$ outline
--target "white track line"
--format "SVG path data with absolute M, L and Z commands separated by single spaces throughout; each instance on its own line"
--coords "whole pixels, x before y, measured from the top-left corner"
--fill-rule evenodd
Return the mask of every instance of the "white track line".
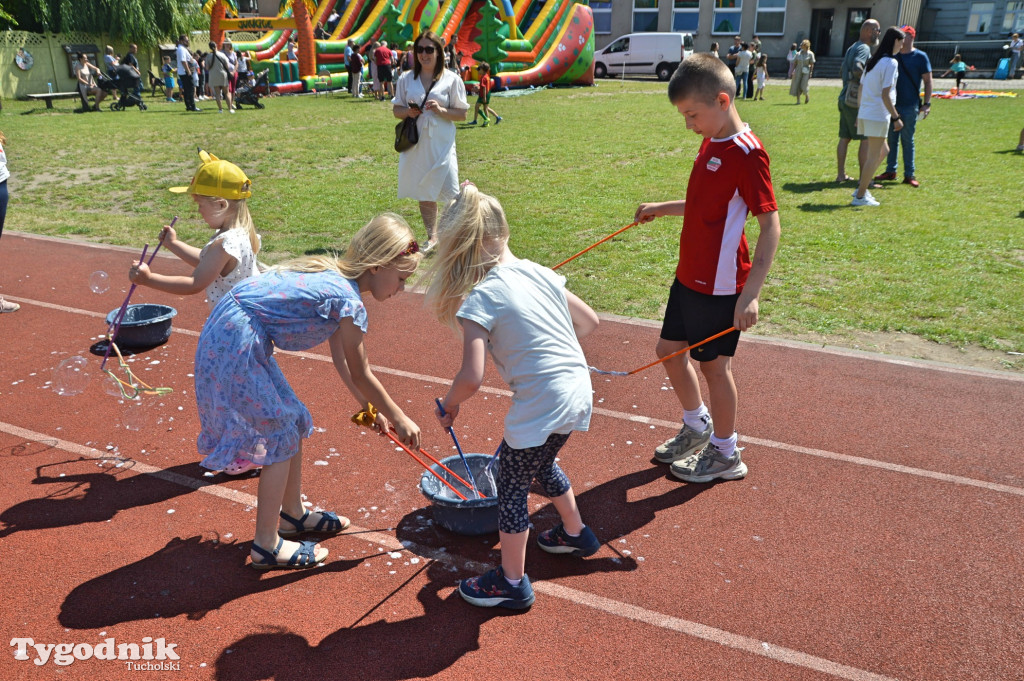
M 550 582 L 539 581 L 532 583 L 536 591 L 618 617 L 635 621 L 705 640 L 718 645 L 852 681 L 898 681 L 893 678 L 835 662 L 799 651 L 713 627 L 650 610 L 628 603 L 607 598 Z M 476 572 L 483 572 L 490 566 L 447 552 L 409 542 L 400 543 L 395 536 L 352 525 L 343 533 L 393 551 L 407 550 L 426 558 Z M 169 471 L 128 458 L 133 464 L 126 469 L 148 475 L 194 490 L 248 506 L 256 507 L 258 499 L 253 495 Z M 50 444 L 68 453 L 95 460 L 116 459 L 111 453 L 26 429 L 0 421 L 0 431 L 28 441 Z
M 838 461 L 960 485 L 1020 496 L 1024 496 L 1024 488 L 1017 487 L 922 469 L 889 462 L 876 460 L 755 437 L 742 435 L 739 441 L 759 446 Z M 679 423 L 636 414 L 595 407 L 593 413 L 614 419 L 678 430 Z M 373 372 L 441 385 L 451 385 L 451 379 L 375 365 L 370 365 Z M 5 297 L 10 300 L 76 314 L 104 318 L 104 314 L 36 300 L 9 296 Z M 295 356 L 328 363 L 333 361 L 330 356 L 304 351 L 286 351 L 278 349 L 274 353 Z M 511 391 L 482 385 L 480 392 L 508 397 L 512 395 Z M 175 333 L 198 337 L 199 332 L 174 326 Z

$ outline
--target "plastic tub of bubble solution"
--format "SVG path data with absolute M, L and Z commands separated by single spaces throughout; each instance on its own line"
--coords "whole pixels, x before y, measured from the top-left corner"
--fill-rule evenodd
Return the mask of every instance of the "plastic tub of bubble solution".
M 458 534 L 473 536 L 493 533 L 498 530 L 498 515 L 496 481 L 500 461 L 495 462 L 486 476 L 484 471 L 492 455 L 468 452 L 465 456 L 480 491 L 485 497 L 474 495 L 471 489 L 464 486 L 438 465 L 433 465 L 432 470 L 449 482 L 468 499 L 462 500 L 428 471 L 423 472 L 420 482 L 420 490 L 431 503 L 434 520 L 444 528 Z M 442 460 L 443 464 L 465 480 L 469 481 L 465 466 L 459 456 L 455 455 Z
M 128 306 L 116 336 L 115 341 L 119 347 L 154 347 L 165 343 L 170 336 L 172 319 L 177 313 L 174 308 L 166 305 L 146 303 L 148 304 L 133 304 Z M 114 322 L 120 308 L 115 308 L 106 317 L 106 322 L 108 326 Z

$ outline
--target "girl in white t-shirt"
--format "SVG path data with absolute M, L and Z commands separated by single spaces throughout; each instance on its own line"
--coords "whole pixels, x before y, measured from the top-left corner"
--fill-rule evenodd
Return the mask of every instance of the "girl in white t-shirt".
M 538 535 L 538 544 L 546 552 L 588 556 L 600 549 L 600 542 L 581 519 L 570 482 L 555 460 L 572 430 L 588 430 L 592 407 L 592 389 L 588 366 L 577 339 L 593 331 L 599 323 L 594 311 L 564 287 L 565 280 L 549 269 L 514 256 L 508 247 L 509 227 L 499 202 L 465 182 L 458 197 L 450 204 L 439 225 L 439 251 L 436 264 L 428 274 L 427 304 L 442 322 L 463 332 L 463 364 L 436 414 L 442 426 L 449 427 L 458 417 L 461 404 L 473 396 L 482 383 L 488 350 L 500 375 L 513 391 L 512 405 L 506 417 L 497 475 L 501 566 L 478 577 L 462 580 L 458 590 L 465 600 L 480 607 L 528 608 L 535 600 L 525 569 L 529 522 L 528 493 L 533 479 L 540 484 L 560 515 L 561 524 Z
M 204 151 L 199 151 L 202 163 L 188 187 L 175 187 L 170 190 L 177 193 L 190 192 L 202 218 L 216 232 L 201 250 L 179 239 L 172 226 L 164 226 L 159 237 L 166 249 L 194 268 L 190 275 L 168 275 L 152 272 L 145 262 L 135 261 L 128 275 L 132 282 L 177 295 L 188 295 L 204 292 L 211 309 L 236 284 L 259 273 L 256 255 L 260 251 L 261 242 L 245 200 L 251 195 L 251 183 L 241 169 Z M 237 475 L 258 466 L 245 459 L 238 459 L 225 469 L 227 473 Z
M 853 196 L 852 206 L 879 206 L 878 201 L 870 194 L 869 189 L 874 174 L 883 159 L 888 153 L 887 138 L 891 119 L 894 130 L 899 131 L 903 124 L 895 108 L 896 96 L 896 81 L 898 77 L 898 64 L 894 57 L 902 48 L 905 34 L 895 27 L 890 27 L 883 36 L 877 49 L 867 62 L 861 79 L 860 98 L 857 120 L 857 132 L 867 138 L 867 150 L 866 161 L 862 167 L 859 185 Z
M 756 66 L 756 72 L 757 88 L 754 95 L 754 99 L 763 101 L 764 99 L 763 92 L 768 79 L 767 68 L 767 55 L 763 53 L 759 56 Z

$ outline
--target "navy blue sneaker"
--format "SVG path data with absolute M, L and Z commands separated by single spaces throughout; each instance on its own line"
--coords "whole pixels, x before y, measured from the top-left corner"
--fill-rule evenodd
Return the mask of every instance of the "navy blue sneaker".
M 601 544 L 589 527 L 584 526 L 578 537 L 571 537 L 566 533 L 561 523 L 553 529 L 540 533 L 537 540 L 540 548 L 549 553 L 566 553 L 581 557 L 586 557 L 592 555 L 598 551 Z
M 503 607 L 511 609 L 527 609 L 535 602 L 535 596 L 528 576 L 524 575 L 518 586 L 512 586 L 505 578 L 502 568 L 498 567 L 487 572 L 481 576 L 462 580 L 459 585 L 459 593 L 467 602 L 480 607 Z

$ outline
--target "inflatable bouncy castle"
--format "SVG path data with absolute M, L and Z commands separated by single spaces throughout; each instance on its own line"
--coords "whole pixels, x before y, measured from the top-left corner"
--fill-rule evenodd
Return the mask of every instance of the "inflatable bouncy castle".
M 348 77 L 343 63 L 346 43 L 352 39 L 364 54 L 374 40 L 386 40 L 391 47 L 401 49 L 425 31 L 431 29 L 465 56 L 461 65 L 471 67 L 482 60 L 491 64 L 491 72 L 501 86 L 514 88 L 555 84 L 593 84 L 594 31 L 592 13 L 586 1 L 562 0 L 346 0 L 284 0 L 277 17 L 239 17 L 235 0 L 209 0 L 204 7 L 211 17 L 210 38 L 218 45 L 234 31 L 262 34 L 257 40 L 232 40 L 235 50 L 253 53 L 252 70 L 269 72 L 271 90 L 284 93 L 346 87 Z M 286 46 L 293 35 L 297 41 L 297 60 L 288 60 Z M 325 22 L 336 8 L 344 8 L 335 26 L 325 26 Z

